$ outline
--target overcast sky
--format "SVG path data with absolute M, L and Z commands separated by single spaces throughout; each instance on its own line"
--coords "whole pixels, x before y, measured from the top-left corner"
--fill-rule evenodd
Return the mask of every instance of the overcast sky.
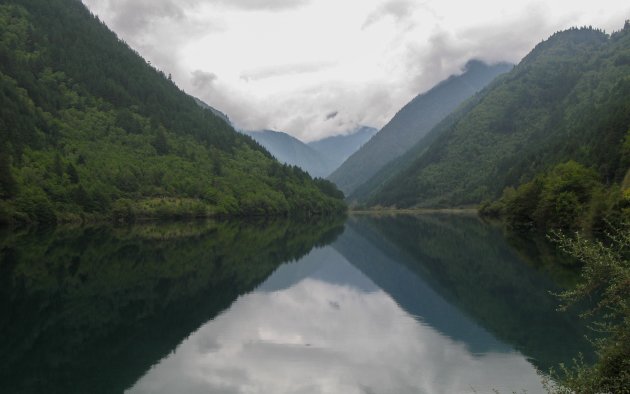
M 516 63 L 539 42 L 555 32 L 572 26 L 592 25 L 610 32 L 622 28 L 624 20 L 630 18 L 630 2 L 626 0 L 475 0 L 92 0 L 82 1 L 126 42 L 159 69 L 171 74 L 178 86 L 227 114 L 237 127 L 252 130 L 267 128 L 287 132 L 307 142 L 330 135 L 347 133 L 359 124 L 380 128 L 410 99 L 452 74 L 460 72 L 464 64 L 473 57 L 489 62 L 508 61 Z

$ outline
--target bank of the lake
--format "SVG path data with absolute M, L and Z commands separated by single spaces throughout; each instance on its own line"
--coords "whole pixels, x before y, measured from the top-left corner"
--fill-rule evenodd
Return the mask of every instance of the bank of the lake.
M 423 215 L 438 214 L 461 215 L 478 215 L 479 211 L 478 207 L 454 208 L 404 208 L 382 207 L 373 207 L 375 208 L 361 209 L 350 208 L 348 212 L 352 215 L 384 216 L 393 215 Z

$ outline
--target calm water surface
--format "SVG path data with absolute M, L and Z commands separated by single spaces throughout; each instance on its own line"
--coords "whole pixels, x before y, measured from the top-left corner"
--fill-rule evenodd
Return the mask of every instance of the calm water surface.
M 548 293 L 571 281 L 572 275 L 557 269 L 550 252 L 514 239 L 506 240 L 501 231 L 479 221 L 476 217 L 427 215 L 391 217 L 353 217 L 345 221 L 324 221 L 308 224 L 282 221 L 272 222 L 193 223 L 109 228 L 58 229 L 51 231 L 0 234 L 0 382 L 1 392 L 126 393 L 444 393 L 543 392 L 538 371 L 571 359 L 578 351 L 591 352 L 583 336 L 588 332 L 575 315 L 556 312 L 557 300 Z

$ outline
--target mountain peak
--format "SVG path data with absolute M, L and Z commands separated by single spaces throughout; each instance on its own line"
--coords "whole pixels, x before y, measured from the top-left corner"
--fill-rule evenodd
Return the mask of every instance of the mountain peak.
M 452 76 L 436 85 L 428 91 L 417 96 L 407 104 L 373 137 L 347 160 L 329 177 L 346 195 L 350 194 L 362 184 L 367 181 L 388 163 L 403 154 L 418 142 L 440 121 L 464 101 L 482 89 L 498 75 L 510 70 L 512 66 L 505 63 L 494 65 L 489 65 L 479 60 L 473 59 L 466 64 L 466 71 L 462 74 Z

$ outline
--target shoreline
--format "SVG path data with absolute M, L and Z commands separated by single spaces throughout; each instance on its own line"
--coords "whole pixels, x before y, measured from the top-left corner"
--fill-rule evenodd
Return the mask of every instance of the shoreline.
M 448 214 L 471 215 L 479 215 L 479 209 L 475 207 L 471 208 L 413 208 L 399 209 L 395 208 L 377 209 L 365 209 L 357 210 L 349 209 L 348 212 L 349 215 L 411 215 L 436 214 Z

